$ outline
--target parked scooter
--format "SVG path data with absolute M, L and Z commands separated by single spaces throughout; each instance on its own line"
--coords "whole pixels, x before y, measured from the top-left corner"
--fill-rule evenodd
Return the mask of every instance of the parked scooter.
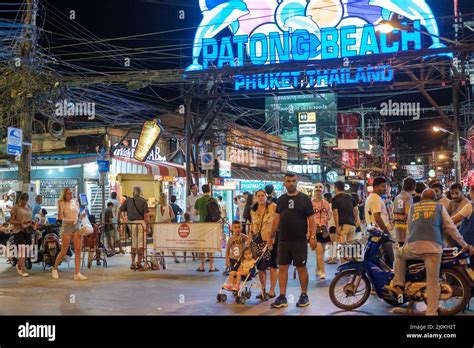
M 61 247 L 61 241 L 59 237 L 58 226 L 54 225 L 48 225 L 43 227 L 43 230 L 41 234 L 41 237 L 38 242 L 38 245 L 40 245 L 39 258 L 39 262 L 43 262 L 42 263 L 44 271 L 47 267 L 53 267 L 56 261 L 56 256 L 60 253 Z
M 364 251 L 364 260 L 359 262 L 347 262 L 338 267 L 338 272 L 330 285 L 329 292 L 331 301 L 339 308 L 346 310 L 354 310 L 363 305 L 369 298 L 372 286 L 378 297 L 390 305 L 400 306 L 408 302 L 408 313 L 413 312 L 413 307 L 416 302 L 426 302 L 427 298 L 426 289 L 426 270 L 422 260 L 411 260 L 407 262 L 405 292 L 404 296 L 397 296 L 384 288 L 394 278 L 394 273 L 382 260 L 379 252 L 382 244 L 388 242 L 396 243 L 390 236 L 377 229 L 368 230 L 369 238 Z M 471 297 L 471 288 L 474 284 L 473 272 L 468 267 L 469 253 L 463 249 L 459 250 L 455 248 L 444 250 L 441 263 L 440 276 L 440 315 L 454 315 L 464 310 L 467 306 Z

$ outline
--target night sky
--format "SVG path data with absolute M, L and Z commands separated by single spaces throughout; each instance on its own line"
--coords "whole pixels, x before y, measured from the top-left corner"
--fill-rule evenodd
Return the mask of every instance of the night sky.
M 73 9 L 76 14 L 76 22 L 100 38 L 112 38 L 159 32 L 166 32 L 159 35 L 113 41 L 113 45 L 132 48 L 157 47 L 176 45 L 186 45 L 183 49 L 170 51 L 183 57 L 169 57 L 159 54 L 143 55 L 136 59 L 132 57 L 130 69 L 154 69 L 185 68 L 191 61 L 191 45 L 195 30 L 201 19 L 198 0 L 50 0 L 46 0 L 46 18 L 51 17 L 53 21 L 46 21 L 43 29 L 55 32 L 46 35 L 48 43 L 51 47 L 75 43 L 60 34 L 75 34 L 64 30 L 66 21 L 58 19 L 58 11 L 67 15 Z M 423 152 L 440 145 L 445 137 L 439 135 L 435 136 L 430 130 L 434 122 L 439 123 L 435 114 L 421 116 L 430 118 L 412 123 L 408 117 L 404 123 L 393 120 L 390 125 L 395 129 L 406 130 L 403 141 L 414 151 Z M 50 51 L 55 54 L 69 54 L 66 58 L 74 60 L 74 64 L 101 71 L 119 71 L 128 70 L 121 66 L 122 57 L 115 57 L 116 60 L 102 59 L 96 60 L 86 55 L 89 59 L 81 60 L 85 55 L 73 55 L 87 47 L 81 46 L 72 48 L 57 48 Z M 452 18 L 453 10 L 452 0 L 431 0 L 429 3 L 437 17 L 441 36 L 453 38 Z M 379 106 L 385 97 L 365 96 L 367 97 L 346 97 L 337 99 L 340 108 L 354 107 L 361 102 L 366 106 Z M 430 106 L 418 92 L 390 97 L 395 101 L 409 101 L 420 102 L 422 107 Z M 433 97 L 441 106 L 451 104 L 451 90 L 445 89 L 431 93 Z M 467 0 L 460 0 L 461 13 L 474 13 L 474 3 Z M 264 109 L 264 98 L 250 101 L 250 107 Z M 185 17 L 184 21 L 178 18 L 183 9 Z

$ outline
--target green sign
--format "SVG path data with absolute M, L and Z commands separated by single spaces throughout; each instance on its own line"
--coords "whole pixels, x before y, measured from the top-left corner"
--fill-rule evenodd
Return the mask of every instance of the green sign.
M 305 132 L 301 135 L 318 138 L 323 146 L 330 147 L 335 147 L 337 144 L 337 106 L 335 94 L 329 93 L 321 94 L 307 95 L 293 95 L 266 97 L 266 121 L 278 119 L 279 129 L 279 134 L 286 143 L 290 142 L 298 143 L 298 132 Z M 312 119 L 315 113 L 316 120 L 315 127 L 311 125 L 310 119 L 302 121 L 301 117 L 305 115 Z M 316 135 L 308 133 L 316 131 Z M 299 130 L 300 124 L 303 128 Z

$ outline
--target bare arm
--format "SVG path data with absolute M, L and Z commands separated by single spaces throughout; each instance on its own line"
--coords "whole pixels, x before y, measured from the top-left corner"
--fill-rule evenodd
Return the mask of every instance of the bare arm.
M 271 239 L 273 240 L 275 238 L 276 232 L 278 228 L 280 220 L 280 214 L 275 212 L 275 213 L 274 217 L 271 231 L 270 238 Z
M 473 205 L 469 204 L 464 207 L 457 213 L 452 217 L 454 224 L 458 224 L 460 222 L 465 218 L 469 218 L 473 212 L 472 210 L 472 206 Z
M 442 210 L 443 230 L 446 232 L 463 248 L 467 246 L 467 244 L 464 240 L 462 236 L 461 236 L 449 215 L 445 207 L 443 205 Z
M 315 216 L 311 216 L 306 219 L 308 219 L 309 233 L 310 237 L 314 235 L 316 230 L 316 223 L 314 217 Z
M 359 210 L 357 206 L 355 208 L 354 206 L 353 213 L 356 224 L 356 226 L 360 226 L 360 221 Z
M 336 228 L 340 227 L 339 226 L 339 221 L 338 210 L 336 209 L 333 210 L 333 215 Z
M 380 212 L 376 212 L 378 213 L 374 213 L 374 219 L 377 225 L 383 232 L 388 233 L 389 233 L 389 231 L 382 218 Z

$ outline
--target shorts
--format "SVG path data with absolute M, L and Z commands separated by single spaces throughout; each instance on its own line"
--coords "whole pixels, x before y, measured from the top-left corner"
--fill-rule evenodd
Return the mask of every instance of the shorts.
M 129 224 L 130 229 L 131 233 L 131 237 L 132 241 L 131 246 L 132 249 L 136 249 L 138 248 L 143 249 L 145 245 L 146 235 L 146 224 L 144 220 L 139 220 L 135 221 L 130 221 Z
M 114 229 L 109 229 L 111 230 L 104 230 L 105 236 L 108 238 L 112 237 L 114 241 L 116 241 L 120 240 L 120 236 L 118 230 Z
M 229 258 L 230 263 L 231 271 L 237 271 L 237 270 L 240 265 L 239 261 L 240 260 L 236 259 Z
M 307 258 L 307 242 L 305 238 L 304 240 L 286 241 L 279 241 L 278 248 L 278 255 L 277 257 L 278 265 L 288 265 L 292 264 L 297 267 L 302 267 L 306 266 Z
M 276 240 L 271 251 L 270 252 L 271 255 L 270 260 L 270 268 L 277 269 L 278 269 L 278 264 L 277 260 L 278 252 L 278 241 Z
M 77 224 L 71 225 L 67 224 L 67 225 L 63 223 L 61 226 L 60 234 L 61 236 L 64 234 L 68 234 L 71 236 L 76 232 L 78 232 L 80 228 L 80 222 L 79 220 L 75 223 Z
M 14 236 L 13 240 L 13 243 L 16 245 L 31 245 L 32 243 L 31 233 L 27 231 L 21 231 L 12 235 Z

